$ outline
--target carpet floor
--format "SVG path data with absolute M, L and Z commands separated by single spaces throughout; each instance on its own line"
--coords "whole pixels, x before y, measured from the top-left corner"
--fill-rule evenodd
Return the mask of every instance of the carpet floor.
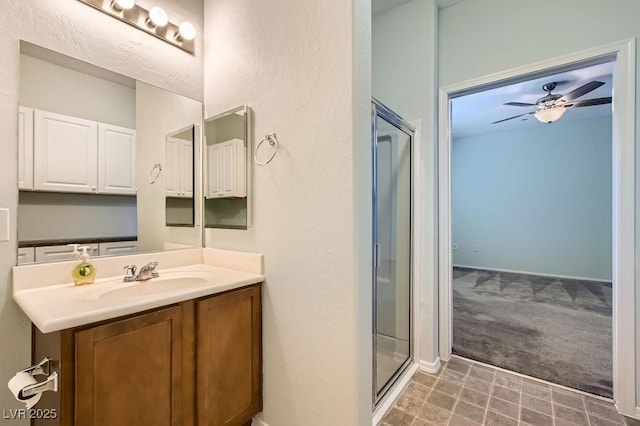
M 611 283 L 604 283 L 462 268 L 455 267 L 453 273 L 453 353 L 468 358 L 555 383 L 605 397 L 612 398 L 612 332 Z

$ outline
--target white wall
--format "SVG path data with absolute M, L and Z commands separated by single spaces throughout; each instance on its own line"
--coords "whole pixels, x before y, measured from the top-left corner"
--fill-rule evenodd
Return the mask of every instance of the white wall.
M 533 63 L 557 56 L 632 37 L 640 37 L 640 29 L 637 24 L 637 18 L 640 14 L 640 2 L 633 0 L 621 0 L 601 1 L 565 0 L 561 1 L 547 0 L 528 1 L 496 0 L 472 1 L 468 0 L 441 11 L 440 16 L 439 72 L 441 85 L 448 85 Z M 560 22 L 569 16 L 576 20 L 570 31 L 562 31 L 560 37 L 556 31 L 544 31 L 545 25 L 553 26 L 556 19 Z M 636 338 L 638 365 L 640 367 L 640 335 Z M 640 246 L 640 227 L 636 227 L 636 247 Z M 636 164 L 640 163 L 640 150 L 636 150 Z M 640 312 L 640 298 L 637 294 L 636 310 Z M 637 380 L 637 395 L 640 396 L 640 380 Z M 636 189 L 640 192 L 640 182 L 636 182 Z M 636 92 L 637 102 L 640 101 L 640 92 Z M 638 73 L 636 85 L 640 84 L 640 75 Z M 640 213 L 640 204 L 637 204 L 636 211 Z M 640 203 L 640 194 L 635 199 Z M 532 29 L 535 34 L 525 29 Z
M 194 124 L 198 126 L 195 144 L 195 164 L 199 164 L 199 133 L 202 117 L 202 103 L 200 102 L 139 81 L 136 85 L 137 121 L 136 178 L 137 184 L 138 214 L 138 247 L 139 251 L 161 250 L 165 242 L 197 246 L 203 242 L 198 213 L 194 227 L 166 227 L 165 208 L 166 173 L 161 173 L 154 184 L 150 184 L 149 175 L 155 164 L 160 163 L 166 172 L 166 135 Z M 197 178 L 194 190 L 195 212 L 199 212 L 202 205 Z M 195 176 L 201 175 L 198 167 L 194 169 Z
M 273 161 L 265 167 L 253 166 L 253 225 L 248 231 L 207 229 L 207 246 L 260 252 L 264 254 L 267 280 L 264 289 L 263 337 L 264 363 L 264 421 L 271 426 L 303 425 L 371 425 L 371 319 L 370 276 L 365 271 L 370 264 L 359 249 L 370 246 L 371 230 L 365 231 L 357 220 L 370 224 L 370 203 L 356 192 L 370 189 L 366 171 L 370 160 L 370 132 L 365 114 L 369 107 L 370 93 L 367 67 L 370 5 L 367 1 L 311 0 L 300 2 L 281 0 L 258 2 L 247 0 L 208 0 L 205 4 L 206 46 L 205 59 L 205 99 L 206 117 L 246 103 L 254 110 L 254 146 L 265 134 L 276 132 L 281 145 Z
M 373 96 L 392 109 L 408 121 L 421 120 L 421 134 L 418 155 L 420 166 L 415 176 L 419 183 L 419 201 L 421 228 L 415 236 L 420 243 L 420 249 L 415 254 L 415 259 L 420 261 L 421 270 L 419 286 L 420 310 L 421 317 L 414 338 L 419 341 L 420 359 L 429 363 L 434 363 L 438 355 L 437 346 L 437 281 L 436 244 L 435 163 L 435 112 L 437 72 L 436 68 L 437 46 L 437 2 L 433 0 L 414 0 L 374 18 L 372 34 L 372 58 Z
M 134 78 L 148 82 L 201 99 L 203 85 L 202 38 L 198 38 L 196 56 L 190 55 L 128 25 L 118 21 L 77 1 L 23 0 L 2 0 L 0 6 L 0 103 L 0 208 L 8 208 L 10 213 L 10 241 L 0 243 L 0 336 L 5 343 L 0 348 L 0 382 L 6 383 L 15 371 L 28 365 L 30 361 L 30 323 L 12 300 L 11 268 L 16 262 L 16 217 L 18 196 L 17 183 L 17 139 L 19 74 L 19 40 L 23 39 Z M 190 20 L 198 31 L 202 35 L 202 0 L 190 0 L 178 2 L 170 0 L 154 0 L 153 3 L 164 7 L 175 16 L 175 21 Z M 7 390 L 0 392 L 0 406 L 7 409 L 21 407 Z
M 18 231 L 19 241 L 57 239 L 91 238 L 104 237 L 128 237 L 137 235 L 136 202 L 136 197 L 126 196 L 105 196 L 88 194 L 43 193 L 26 191 L 19 194 L 18 220 Z
M 451 159 L 453 243 L 457 243 L 457 249 L 453 251 L 453 264 L 482 268 L 511 270 L 537 274 L 547 274 L 610 281 L 612 269 L 612 118 L 610 110 L 604 116 L 572 121 L 567 117 L 549 125 L 540 123 L 536 127 L 493 132 L 453 139 Z
M 20 54 L 20 80 L 19 95 L 20 105 L 114 125 L 135 129 L 135 88 L 109 81 L 27 55 Z

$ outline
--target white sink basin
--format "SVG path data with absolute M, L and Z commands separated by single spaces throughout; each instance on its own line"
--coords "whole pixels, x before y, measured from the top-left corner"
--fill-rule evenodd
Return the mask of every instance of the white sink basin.
M 209 272 L 187 271 L 168 271 L 161 274 L 159 277 L 144 281 L 125 282 L 121 279 L 114 279 L 97 283 L 93 285 L 89 285 L 81 289 L 76 295 L 80 298 L 86 300 L 124 300 L 126 299 L 160 295 L 188 290 L 202 286 L 215 280 L 216 275 Z
M 123 286 L 99 293 L 97 297 L 103 299 L 113 299 L 137 297 L 152 295 L 179 290 L 183 290 L 191 287 L 207 283 L 207 279 L 194 277 L 185 277 L 183 278 L 172 278 L 164 279 L 158 278 L 145 281 L 140 281 L 129 283 L 123 283 Z

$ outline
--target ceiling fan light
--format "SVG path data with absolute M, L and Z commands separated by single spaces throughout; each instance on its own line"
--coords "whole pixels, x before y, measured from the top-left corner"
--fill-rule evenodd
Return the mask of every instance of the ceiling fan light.
M 562 107 L 558 107 L 554 108 L 543 109 L 538 111 L 533 115 L 541 122 L 546 123 L 551 123 L 557 120 L 562 117 L 562 116 L 566 111 L 566 109 Z

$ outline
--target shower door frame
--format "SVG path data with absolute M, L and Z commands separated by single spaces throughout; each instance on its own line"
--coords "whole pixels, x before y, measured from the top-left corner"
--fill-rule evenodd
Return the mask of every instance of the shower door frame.
M 372 404 L 374 409 L 381 403 L 409 366 L 414 363 L 414 307 L 415 299 L 414 282 L 415 278 L 414 269 L 414 240 L 413 233 L 415 229 L 415 204 L 414 200 L 415 180 L 415 159 L 416 151 L 415 144 L 417 132 L 416 128 L 378 100 L 372 96 L 371 124 L 372 128 L 371 138 L 372 148 L 372 233 L 373 240 L 372 261 L 372 352 L 373 356 L 372 365 Z M 409 291 L 408 316 L 409 322 L 408 357 L 396 371 L 379 392 L 376 392 L 377 362 L 377 273 L 377 179 L 377 117 L 380 117 L 410 137 L 410 159 L 408 163 L 410 168 L 409 189 L 409 212 L 410 216 L 409 229 L 409 245 L 410 249 L 409 264 Z

